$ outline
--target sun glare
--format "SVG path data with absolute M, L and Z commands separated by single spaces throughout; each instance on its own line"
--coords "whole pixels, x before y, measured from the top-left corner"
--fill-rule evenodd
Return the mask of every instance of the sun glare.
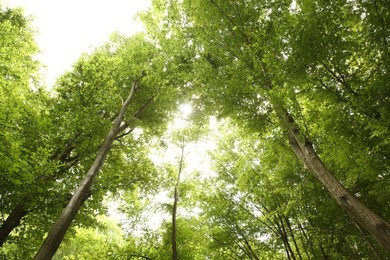
M 183 104 L 179 106 L 179 111 L 176 115 L 174 119 L 173 123 L 171 127 L 173 129 L 182 129 L 186 127 L 188 122 L 188 118 L 189 116 L 192 112 L 192 106 L 189 104 Z
M 183 104 L 180 106 L 180 110 L 181 114 L 183 117 L 187 117 L 191 114 L 192 110 L 192 106 L 189 104 Z

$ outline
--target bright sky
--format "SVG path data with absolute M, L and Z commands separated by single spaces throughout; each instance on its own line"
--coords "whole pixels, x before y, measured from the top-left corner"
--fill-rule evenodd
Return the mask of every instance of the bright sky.
M 54 0 L 5 0 L 4 3 L 11 7 L 19 6 L 24 7 L 26 14 L 35 17 L 34 22 L 34 26 L 38 32 L 36 39 L 42 53 L 37 57 L 46 67 L 46 71 L 45 76 L 48 86 L 51 87 L 57 77 L 65 71 L 71 69 L 71 64 L 75 62 L 83 52 L 88 51 L 91 47 L 100 45 L 107 41 L 111 33 L 117 31 L 123 34 L 130 35 L 138 31 L 142 30 L 142 26 L 134 21 L 135 14 L 139 11 L 146 10 L 150 4 L 150 0 L 68 0 L 64 1 Z

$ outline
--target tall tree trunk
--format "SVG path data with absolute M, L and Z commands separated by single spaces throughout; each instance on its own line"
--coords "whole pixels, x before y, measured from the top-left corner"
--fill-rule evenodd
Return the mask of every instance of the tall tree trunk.
M 176 241 L 177 235 L 177 224 L 176 220 L 177 214 L 177 206 L 179 198 L 179 192 L 178 190 L 180 182 L 180 177 L 182 170 L 184 155 L 184 138 L 182 141 L 181 152 L 181 154 L 178 174 L 174 190 L 174 199 L 172 215 L 172 235 L 171 239 L 172 245 L 172 260 L 177 260 L 178 258 L 177 245 L 177 239 Z
M 291 224 L 288 217 L 284 216 L 285 221 L 288 229 L 290 231 L 291 237 L 292 240 L 296 249 L 299 259 L 302 260 L 302 258 L 299 247 L 296 241 L 295 237 L 294 232 L 291 227 Z
M 171 236 L 172 244 L 172 260 L 177 260 L 177 243 L 176 238 L 177 232 L 176 215 L 177 211 L 178 193 L 177 187 L 175 187 L 174 194 L 174 201 L 172 215 L 172 238 Z
M 339 182 L 321 160 L 317 154 L 311 142 L 301 134 L 292 117 L 284 108 L 282 111 L 279 111 L 279 116 L 281 116 L 288 127 L 288 138 L 292 149 L 296 155 L 304 164 L 327 189 L 342 208 L 347 212 L 349 216 L 370 233 L 381 246 L 390 254 L 390 225 L 383 219 L 364 205 Z
M 287 247 L 287 249 L 289 252 L 291 259 L 295 260 L 296 259 L 294 251 L 292 249 L 291 245 L 289 241 L 288 232 L 287 232 L 284 224 L 282 219 L 279 214 L 277 214 L 279 221 L 280 219 L 281 233 L 281 237 L 283 241 Z
M 286 239 L 285 238 L 282 234 L 281 236 L 280 236 L 283 242 L 286 253 L 286 256 L 288 260 L 292 259 L 291 258 L 290 253 L 288 240 Z
M 249 242 L 245 235 L 241 232 L 241 229 L 239 232 L 239 235 L 244 242 L 246 246 L 247 249 L 249 249 L 245 251 L 246 255 L 252 259 L 259 260 L 258 256 L 255 253 L 252 248 L 252 247 Z
M 26 215 L 27 215 L 28 211 L 24 209 L 22 205 L 18 204 L 11 212 L 2 225 L 1 224 L 0 231 L 0 247 L 3 245 L 6 239 L 13 229 L 19 225 L 21 221 L 22 218 Z
M 313 244 L 311 240 L 306 233 L 305 229 L 304 228 L 301 223 L 298 222 L 298 225 L 300 230 L 306 241 L 306 243 L 303 243 L 309 245 L 309 247 L 314 259 L 316 259 L 316 252 L 315 252 Z M 306 252 L 308 256 L 308 259 L 310 259 L 310 257 L 308 253 Z
M 111 130 L 108 134 L 99 150 L 95 160 L 78 188 L 59 217 L 34 258 L 36 260 L 42 260 L 51 259 L 57 250 L 66 233 L 78 211 L 87 198 L 90 196 L 90 190 L 110 150 L 112 144 L 119 132 L 126 110 L 133 98 L 138 85 L 138 81 L 135 81 L 128 97 L 124 103 L 115 121 Z

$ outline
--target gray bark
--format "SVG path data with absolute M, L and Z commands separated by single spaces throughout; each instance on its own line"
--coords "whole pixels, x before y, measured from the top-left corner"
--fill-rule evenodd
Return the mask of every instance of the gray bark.
M 296 155 L 315 176 L 328 190 L 337 202 L 347 213 L 350 217 L 371 234 L 378 243 L 390 254 L 390 225 L 383 219 L 363 204 L 340 183 L 322 161 L 319 157 L 310 141 L 302 135 L 296 126 L 294 120 L 288 112 L 284 110 L 282 117 L 287 125 L 288 127 L 288 138 L 292 149 Z
M 172 238 L 171 236 L 172 244 L 172 260 L 177 260 L 178 258 L 177 245 L 177 220 L 176 222 L 177 216 L 177 206 L 179 198 L 179 192 L 180 176 L 182 171 L 184 156 L 184 140 L 183 138 L 181 149 L 181 155 L 179 165 L 179 169 L 177 178 L 174 190 L 174 199 L 172 215 Z

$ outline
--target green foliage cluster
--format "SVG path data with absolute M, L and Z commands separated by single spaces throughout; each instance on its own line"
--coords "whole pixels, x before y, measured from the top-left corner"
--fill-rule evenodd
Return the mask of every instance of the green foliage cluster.
M 60 76 L 51 91 L 45 90 L 40 81 L 39 64 L 33 57 L 38 52 L 30 19 L 25 17 L 21 9 L 10 9 L 0 6 L 0 259 L 30 259 L 89 168 L 134 83 L 138 82 L 138 87 L 105 163 L 91 190 L 91 196 L 81 209 L 54 259 L 172 259 L 172 244 L 177 243 L 178 259 L 384 259 L 388 254 L 353 217 L 348 217 L 329 192 L 306 167 L 292 147 L 291 133 L 295 133 L 302 146 L 310 145 L 326 167 L 353 195 L 385 220 L 390 220 L 390 138 L 390 101 L 389 4 L 387 0 L 366 1 L 250 0 L 153 0 L 153 8 L 139 15 L 148 32 L 129 37 L 113 34 L 107 43 L 80 57 L 71 70 Z M 191 148 L 208 151 L 209 168 L 191 172 L 186 156 Z M 120 225 L 108 216 L 108 206 L 103 202 L 107 197 L 119 205 Z M 191 104 L 193 111 L 188 118 L 178 118 L 180 104 Z M 175 157 L 156 160 L 154 154 L 176 152 Z M 161 225 L 153 228 L 148 221 L 160 215 Z M 175 119 L 186 123 L 174 130 Z M 161 202 L 157 196 L 163 194 L 170 200 Z M 175 213 L 176 225 L 171 224 Z
M 219 258 L 244 259 L 276 259 L 294 258 L 313 259 L 333 258 L 346 259 L 361 257 L 373 256 L 361 235 L 354 227 L 354 223 L 345 218 L 342 211 L 320 184 L 300 164 L 280 134 L 260 142 L 257 135 L 234 131 L 227 131 L 217 148 L 217 152 L 212 154 L 218 179 L 209 180 L 211 193 L 206 194 L 205 205 L 201 208 L 206 209 L 204 213 L 209 221 L 209 226 L 214 246 L 222 249 Z M 226 129 L 235 129 L 227 124 Z
M 173 74 L 172 70 L 167 71 L 165 61 L 158 54 L 158 50 L 141 33 L 130 38 L 114 34 L 109 42 L 89 54 L 84 54 L 73 66 L 73 70 L 60 76 L 50 94 L 40 85 L 38 74 L 39 64 L 32 58 L 38 50 L 34 41 L 30 22 L 19 9 L 1 8 L 1 92 L 0 143 L 1 223 L 0 234 L 2 247 L 1 252 L 2 256 L 20 259 L 31 257 L 41 242 L 44 236 L 69 199 L 92 162 L 120 107 L 135 81 L 139 82 L 135 97 L 129 108 L 124 121 L 124 126 L 113 145 L 107 162 L 102 169 L 103 175 L 97 181 L 93 188 L 91 197 L 76 218 L 74 226 L 87 227 L 94 223 L 96 215 L 105 213 L 107 209 L 101 202 L 108 192 L 113 195 L 134 189 L 136 184 L 142 183 L 143 190 L 153 189 L 156 184 L 154 167 L 147 156 L 148 150 L 144 144 L 151 136 L 156 136 L 166 128 L 169 115 L 177 108 L 182 85 L 179 79 L 171 76 L 166 80 L 159 80 Z M 26 239 L 31 241 L 25 244 Z

